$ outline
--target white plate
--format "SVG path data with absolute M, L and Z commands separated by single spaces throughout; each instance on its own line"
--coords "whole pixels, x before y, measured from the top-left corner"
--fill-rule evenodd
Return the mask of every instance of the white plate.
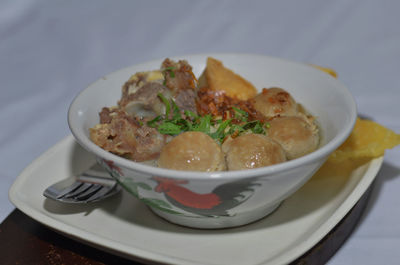
M 105 201 L 89 205 L 65 205 L 45 199 L 42 193 L 46 187 L 55 182 L 87 168 L 94 163 L 94 159 L 74 141 L 73 137 L 69 136 L 45 153 L 24 170 L 14 183 L 9 192 L 10 199 L 16 207 L 34 219 L 69 236 L 112 252 L 132 259 L 137 258 L 164 263 L 185 264 L 283 264 L 293 261 L 315 245 L 349 212 L 373 181 L 383 161 L 383 157 L 373 160 L 354 171 L 350 176 L 314 177 L 286 201 L 270 216 L 252 224 L 232 229 L 214 230 L 196 230 L 171 224 L 156 216 L 145 206 L 129 194 L 123 193 Z

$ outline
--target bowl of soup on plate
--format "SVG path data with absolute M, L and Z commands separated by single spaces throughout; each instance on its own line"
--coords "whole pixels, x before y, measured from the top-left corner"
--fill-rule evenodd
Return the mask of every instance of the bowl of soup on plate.
M 68 115 L 69 126 L 77 141 L 87 150 L 95 155 L 99 164 L 129 193 L 147 205 L 153 212 L 172 223 L 195 228 L 211 229 L 233 227 L 247 224 L 269 215 L 288 197 L 303 185 L 324 162 L 329 155 L 349 136 L 356 119 L 356 107 L 350 92 L 341 82 L 309 65 L 267 56 L 248 54 L 209 54 L 166 58 L 131 66 L 105 76 L 84 89 L 72 102 Z

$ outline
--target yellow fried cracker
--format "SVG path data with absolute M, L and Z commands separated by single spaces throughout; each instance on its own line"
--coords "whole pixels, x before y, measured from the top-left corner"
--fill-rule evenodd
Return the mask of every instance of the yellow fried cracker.
M 375 122 L 358 118 L 352 132 L 346 141 L 335 151 L 332 154 L 329 158 L 330 161 L 342 161 L 347 159 L 364 158 L 375 158 L 384 155 L 385 149 L 390 149 L 400 144 L 400 134 L 397 134 L 391 130 Z
M 311 66 L 312 66 L 332 76 L 335 78 L 337 78 L 337 74 L 336 71 L 335 71 L 332 69 L 327 67 L 323 67 L 318 65 L 311 64 Z
M 336 150 L 332 153 L 322 167 L 316 173 L 313 178 L 326 177 L 348 177 L 356 169 L 372 160 L 374 158 L 384 155 L 385 150 L 392 148 L 400 144 L 400 135 L 375 122 L 358 118 L 352 132 L 346 141 Z
M 385 149 L 390 149 L 400 144 L 400 134 L 398 134 L 373 121 L 357 118 L 355 126 L 347 140 L 336 150 L 332 153 L 324 165 L 322 166 L 317 175 L 325 174 L 329 172 L 335 174 L 348 173 L 359 166 L 369 161 L 374 158 L 384 155 Z M 311 64 L 314 67 L 329 74 L 337 79 L 337 74 L 333 69 Z

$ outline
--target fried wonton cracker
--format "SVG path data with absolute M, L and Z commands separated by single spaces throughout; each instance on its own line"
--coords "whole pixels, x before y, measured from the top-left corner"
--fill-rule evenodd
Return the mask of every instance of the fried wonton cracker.
M 314 176 L 315 178 L 322 177 L 346 177 L 354 170 L 375 158 L 383 156 L 386 149 L 390 149 L 400 144 L 400 135 L 375 122 L 358 118 L 352 132 L 345 142 L 336 150 L 331 154 L 325 163 Z
M 335 78 L 337 78 L 337 74 L 336 71 L 333 70 L 333 69 L 326 67 L 324 67 L 317 65 L 312 64 L 310 65 L 330 75 Z
M 400 135 L 371 120 L 366 120 L 358 118 L 352 132 L 348 138 L 329 158 L 332 162 L 340 162 L 347 159 L 366 158 L 375 158 L 384 155 L 385 149 L 390 149 L 400 144 Z
M 352 172 L 353 170 L 375 158 L 383 156 L 386 149 L 390 149 L 400 144 L 400 135 L 389 129 L 373 121 L 364 119 L 357 118 L 355 126 L 349 137 L 347 139 L 341 146 L 330 155 L 328 159 L 315 175 L 314 179 L 323 176 L 346 176 Z M 337 78 L 337 73 L 332 69 L 311 64 L 312 66 Z
M 208 57 L 206 67 L 199 79 L 199 88 L 207 87 L 211 90 L 216 91 L 224 91 L 227 96 L 238 99 L 245 100 L 249 99 L 253 97 L 257 94 L 256 88 L 249 82 L 239 75 L 224 66 L 221 61 L 211 57 Z

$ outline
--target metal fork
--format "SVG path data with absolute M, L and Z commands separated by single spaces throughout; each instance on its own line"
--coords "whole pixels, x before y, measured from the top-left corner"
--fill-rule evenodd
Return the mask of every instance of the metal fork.
M 108 173 L 104 171 L 101 167 L 96 164 L 93 167 L 78 175 L 58 182 L 48 187 L 42 194 L 46 197 L 58 201 L 68 203 L 86 203 L 98 201 L 111 196 L 115 194 L 121 190 L 121 188 L 114 179 L 111 178 Z

